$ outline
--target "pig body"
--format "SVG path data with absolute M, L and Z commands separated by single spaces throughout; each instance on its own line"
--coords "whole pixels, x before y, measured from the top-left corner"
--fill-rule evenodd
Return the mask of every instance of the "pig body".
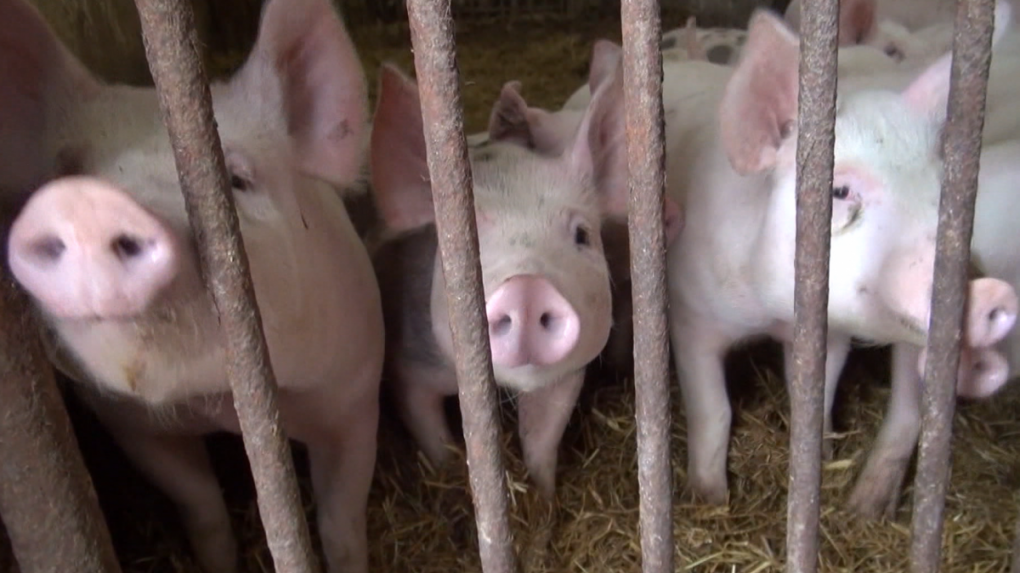
M 553 496 L 559 442 L 572 413 L 588 366 L 605 347 L 612 325 L 610 277 L 601 240 L 604 218 L 626 214 L 625 158 L 623 154 L 622 79 L 615 76 L 598 89 L 575 134 L 558 154 L 543 154 L 524 145 L 495 140 L 470 149 L 480 255 L 493 368 L 497 383 L 518 395 L 520 436 L 526 467 L 542 494 Z M 443 274 L 438 251 L 417 86 L 391 66 L 383 66 L 373 132 L 372 151 L 373 192 L 387 233 L 373 254 L 384 300 L 387 340 L 386 380 L 405 424 L 433 463 L 443 463 L 452 437 L 441 405 L 444 398 L 458 393 Z M 505 89 L 501 97 L 514 96 Z
M 681 110 L 668 130 L 681 134 L 682 149 L 668 161 L 670 190 L 685 209 L 687 223 L 668 254 L 673 349 L 688 416 L 689 478 L 693 492 L 717 504 L 727 499 L 725 467 L 730 416 L 721 359 L 733 344 L 766 334 L 783 341 L 788 365 L 792 343 L 794 270 L 796 103 L 799 49 L 796 37 L 772 16 L 759 11 L 754 18 L 743 58 L 729 78 L 691 88 L 690 110 L 722 101 L 717 118 Z M 836 127 L 828 340 L 825 393 L 826 430 L 836 382 L 854 337 L 881 343 L 924 344 L 927 330 L 941 165 L 936 154 L 949 77 L 949 55 L 920 72 L 906 75 L 903 88 L 863 88 L 841 80 Z M 1016 296 L 1011 286 L 994 278 L 972 282 L 970 327 L 985 327 L 997 341 L 1009 331 L 1016 316 Z M 879 441 L 872 457 L 885 456 L 888 444 Z M 1005 29 L 997 28 L 997 42 Z
M 50 347 L 56 365 L 79 383 L 76 387 L 130 458 L 177 505 L 199 564 L 209 573 L 236 571 L 236 549 L 227 511 L 200 436 L 211 431 L 239 431 L 226 374 L 225 338 L 203 281 L 168 138 L 154 89 L 107 85 L 92 77 L 58 42 L 35 11 L 19 0 L 0 8 L 0 59 L 11 62 L 29 56 L 36 66 L 8 66 L 4 83 L 24 91 L 4 91 L 3 112 L 40 125 L 28 167 L 50 166 L 50 180 L 33 194 L 11 227 L 8 260 L 15 278 L 32 296 L 52 338 Z M 335 189 L 355 189 L 362 175 L 368 109 L 364 73 L 341 20 L 326 0 L 272 1 L 266 5 L 256 46 L 242 69 L 229 81 L 212 85 L 213 102 L 271 360 L 280 387 L 279 404 L 284 431 L 308 446 L 321 537 L 329 571 L 367 572 L 366 504 L 375 461 L 379 385 L 384 347 L 381 301 L 370 260 Z

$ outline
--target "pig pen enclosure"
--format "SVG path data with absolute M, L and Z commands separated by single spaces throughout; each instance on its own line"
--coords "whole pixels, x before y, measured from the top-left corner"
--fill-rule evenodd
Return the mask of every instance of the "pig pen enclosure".
M 516 438 L 512 401 L 500 399 L 501 447 L 509 490 L 509 523 L 522 571 L 639 571 L 642 562 L 635 384 L 631 374 L 594 365 L 561 445 L 556 506 L 547 506 L 527 481 Z M 714 507 L 693 503 L 687 496 L 685 421 L 675 374 L 669 380 L 671 422 L 669 445 L 672 491 L 672 523 L 678 570 L 758 573 L 785 569 L 787 557 L 787 492 L 790 485 L 790 398 L 783 381 L 781 353 L 776 345 L 766 344 L 732 354 L 727 367 L 734 404 L 733 436 L 729 457 L 730 495 L 728 506 Z M 556 108 L 587 79 L 593 41 L 602 37 L 621 42 L 620 6 L 614 2 L 521 0 L 496 9 L 483 2 L 454 4 L 458 65 L 466 133 L 484 131 L 494 101 L 505 81 L 520 80 L 531 105 Z M 478 536 L 466 465 L 459 461 L 443 471 L 430 467 L 385 401 L 379 429 L 379 453 L 367 512 L 371 571 L 422 572 L 481 571 Z M 953 424 L 951 474 L 946 498 L 942 556 L 942 571 L 1009 571 L 1020 484 L 1020 391 L 1013 383 L 990 401 L 958 404 Z M 909 473 L 894 520 L 860 521 L 845 511 L 845 502 L 872 443 L 888 401 L 888 351 L 855 350 L 842 377 L 834 415 L 837 434 L 832 459 L 821 466 L 819 571 L 885 572 L 910 570 L 914 472 Z M 72 395 L 63 393 L 123 570 L 130 573 L 198 571 L 173 506 L 131 466 L 99 424 Z M 273 562 L 260 519 L 248 463 L 239 436 L 215 435 L 208 440 L 239 541 L 243 571 L 273 571 Z M 415 67 L 407 18 L 394 1 L 340 4 L 368 77 L 373 106 L 380 63 L 391 60 L 412 73 Z M 141 32 L 124 21 L 136 16 L 120 9 L 130 1 L 106 0 L 93 4 L 119 7 L 84 17 L 39 0 L 41 10 L 88 66 L 108 78 L 141 84 L 150 81 L 141 70 L 117 65 L 117 56 L 101 49 L 71 38 L 120 38 Z M 211 75 L 221 76 L 238 68 L 254 41 L 259 12 L 258 2 L 211 0 L 198 19 Z M 662 31 L 682 26 L 689 14 L 697 15 L 699 25 L 744 27 L 754 3 L 707 0 L 679 7 L 663 1 Z M 314 525 L 306 458 L 301 446 L 293 444 L 304 512 Z M 14 338 L 14 328 L 4 323 L 4 341 Z M 781 11 L 787 2 L 758 2 Z M 0 543 L 0 572 L 7 568 Z M 17 472 L 4 470 L 5 481 Z

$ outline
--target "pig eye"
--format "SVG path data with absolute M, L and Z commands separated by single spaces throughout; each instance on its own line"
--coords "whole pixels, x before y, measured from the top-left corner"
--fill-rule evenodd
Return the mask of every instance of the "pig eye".
M 885 47 L 884 52 L 886 55 L 892 58 L 897 61 L 900 61 L 903 57 L 903 55 L 899 49 L 894 45 L 889 45 Z
M 246 179 L 242 177 L 235 174 L 231 173 L 230 180 L 232 188 L 238 191 L 245 192 L 251 190 L 251 183 Z
M 850 193 L 850 188 L 846 185 L 837 187 L 833 187 L 832 192 L 832 198 L 839 200 L 844 200 L 848 198 Z
M 574 240 L 576 245 L 581 246 L 590 246 L 590 234 L 587 228 L 580 225 L 576 227 L 574 234 Z

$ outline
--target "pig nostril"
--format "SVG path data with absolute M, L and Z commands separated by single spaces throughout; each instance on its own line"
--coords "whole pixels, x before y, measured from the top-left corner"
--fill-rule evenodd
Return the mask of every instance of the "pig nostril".
M 40 260 L 46 262 L 53 262 L 59 259 L 66 249 L 65 243 L 59 237 L 51 236 L 37 240 L 31 247 L 31 252 Z
M 554 320 L 554 319 L 550 313 L 546 312 L 540 316 L 540 324 L 542 328 L 548 330 L 551 326 Z
M 143 250 L 143 246 L 141 241 L 135 238 L 124 235 L 119 235 L 112 243 L 112 248 L 118 259 L 125 260 L 138 256 Z
M 507 334 L 511 330 L 512 324 L 512 318 L 508 315 L 504 315 L 497 320 L 493 322 L 491 328 L 494 335 L 501 336 Z

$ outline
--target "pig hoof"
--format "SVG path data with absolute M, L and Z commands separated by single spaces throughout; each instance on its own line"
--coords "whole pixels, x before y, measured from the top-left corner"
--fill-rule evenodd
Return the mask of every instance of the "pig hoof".
M 728 486 L 726 480 L 709 480 L 692 478 L 689 487 L 690 493 L 694 500 L 707 505 L 720 506 L 728 504 Z
M 869 464 L 859 478 L 851 495 L 848 502 L 848 508 L 852 513 L 864 519 L 877 520 L 882 518 L 893 519 L 898 505 L 901 484 L 906 472 L 907 463 L 895 461 L 882 464 Z

